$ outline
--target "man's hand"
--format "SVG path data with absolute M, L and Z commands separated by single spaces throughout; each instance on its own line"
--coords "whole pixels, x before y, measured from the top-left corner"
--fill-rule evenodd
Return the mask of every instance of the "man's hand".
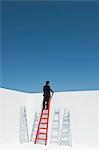
M 50 98 L 50 101 L 52 99 L 54 92 L 52 92 L 52 94 Z

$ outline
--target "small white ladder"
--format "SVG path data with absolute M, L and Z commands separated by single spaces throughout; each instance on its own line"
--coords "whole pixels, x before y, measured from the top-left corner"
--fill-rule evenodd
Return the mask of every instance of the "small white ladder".
M 64 108 L 64 112 L 62 126 L 61 134 L 60 143 L 61 145 L 72 146 L 71 134 L 70 121 L 70 112 L 65 110 Z
M 34 143 L 34 142 L 38 128 L 39 121 L 40 117 L 40 112 L 35 112 L 35 115 L 33 124 L 31 136 L 30 141 Z
M 53 119 L 51 132 L 50 141 L 51 144 L 59 144 L 60 130 L 60 111 L 61 110 L 57 109 L 54 111 L 54 115 Z
M 20 141 L 21 145 L 23 143 L 29 142 L 29 137 L 28 128 L 27 121 L 26 108 L 25 106 L 21 106 L 20 109 Z

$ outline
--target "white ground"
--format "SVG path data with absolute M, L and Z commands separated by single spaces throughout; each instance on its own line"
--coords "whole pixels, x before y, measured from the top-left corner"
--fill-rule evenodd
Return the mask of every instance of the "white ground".
M 52 145 L 48 146 L 50 145 L 46 146 L 42 145 L 26 144 L 21 144 L 23 145 L 19 144 L 11 144 L 13 145 L 10 144 L 8 145 L 0 145 L 0 150 L 99 150 L 99 147 L 93 147 L 79 146 L 75 146 L 71 147 L 61 146 Z

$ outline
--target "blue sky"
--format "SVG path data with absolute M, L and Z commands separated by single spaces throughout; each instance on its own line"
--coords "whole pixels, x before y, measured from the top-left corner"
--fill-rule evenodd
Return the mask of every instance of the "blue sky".
M 50 80 L 52 89 L 55 91 L 78 90 L 95 89 L 99 89 L 99 26 L 99 2 L 32 2 L 9 2 L 5 1 L 7 2 L 2 2 L 2 87 L 29 92 L 42 92 L 42 87 L 46 80 Z

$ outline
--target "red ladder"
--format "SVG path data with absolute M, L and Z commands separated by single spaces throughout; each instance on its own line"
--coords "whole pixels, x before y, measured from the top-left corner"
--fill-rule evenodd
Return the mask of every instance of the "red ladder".
M 49 115 L 50 105 L 50 101 L 49 99 L 48 108 L 47 110 L 42 110 L 41 113 L 40 120 L 39 121 L 38 128 L 35 139 L 34 144 L 42 144 L 47 145 L 48 131 L 48 127 Z

